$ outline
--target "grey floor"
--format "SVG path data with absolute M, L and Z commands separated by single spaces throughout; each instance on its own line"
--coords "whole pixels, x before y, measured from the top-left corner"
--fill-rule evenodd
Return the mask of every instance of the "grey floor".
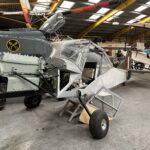
M 132 80 L 128 82 L 126 86 L 121 86 L 114 90 L 125 99 L 123 103 L 117 118 L 110 123 L 110 129 L 107 137 L 101 140 L 93 140 L 90 135 L 88 130 L 88 126 L 80 124 L 76 121 L 73 123 L 67 123 L 67 117 L 65 116 L 61 118 L 58 117 L 58 113 L 63 106 L 64 102 L 57 102 L 54 100 L 47 100 L 43 101 L 39 108 L 31 111 L 26 110 L 23 104 L 19 103 L 15 103 L 7 104 L 6 109 L 0 112 L 0 150 L 150 150 L 150 79 L 149 74 L 145 75 L 136 75 Z

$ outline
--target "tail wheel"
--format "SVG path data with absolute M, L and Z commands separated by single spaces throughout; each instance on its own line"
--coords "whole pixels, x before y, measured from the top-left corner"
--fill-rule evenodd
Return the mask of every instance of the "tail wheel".
M 30 96 L 26 96 L 24 100 L 24 105 L 28 108 L 30 109 L 35 108 L 39 106 L 42 100 L 42 96 L 40 95 L 32 95 Z
M 93 138 L 97 139 L 101 139 L 105 137 L 106 136 L 109 129 L 109 119 L 107 114 L 106 113 L 99 110 L 97 110 L 91 115 L 89 125 L 89 129 Z

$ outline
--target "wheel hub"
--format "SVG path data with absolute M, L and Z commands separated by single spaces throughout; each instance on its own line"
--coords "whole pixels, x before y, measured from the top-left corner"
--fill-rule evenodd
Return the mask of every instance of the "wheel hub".
M 101 127 L 103 131 L 106 130 L 107 126 L 106 120 L 104 118 L 101 123 Z

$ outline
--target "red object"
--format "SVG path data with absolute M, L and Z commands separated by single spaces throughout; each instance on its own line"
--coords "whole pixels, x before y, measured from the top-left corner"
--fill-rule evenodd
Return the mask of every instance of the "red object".
M 92 5 L 79 8 L 73 9 L 70 11 L 73 13 L 80 13 L 81 12 L 93 10 L 99 8 L 104 7 L 108 7 L 110 4 L 109 0 L 108 2 L 101 2 L 97 4 Z
M 24 16 L 26 23 L 29 24 L 31 23 L 29 14 L 28 9 L 25 2 L 27 1 L 24 0 L 20 0 L 20 2 Z

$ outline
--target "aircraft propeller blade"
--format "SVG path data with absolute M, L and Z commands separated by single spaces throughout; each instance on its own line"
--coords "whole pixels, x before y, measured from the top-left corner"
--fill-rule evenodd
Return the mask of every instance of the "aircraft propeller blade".
M 72 9 L 68 11 L 63 12 L 62 11 L 63 15 L 74 14 L 83 12 L 88 11 L 89 11 L 103 7 L 107 7 L 111 5 L 119 4 L 121 2 L 118 0 L 110 0 L 112 1 L 100 2 L 99 3 L 92 5 L 83 7 Z

